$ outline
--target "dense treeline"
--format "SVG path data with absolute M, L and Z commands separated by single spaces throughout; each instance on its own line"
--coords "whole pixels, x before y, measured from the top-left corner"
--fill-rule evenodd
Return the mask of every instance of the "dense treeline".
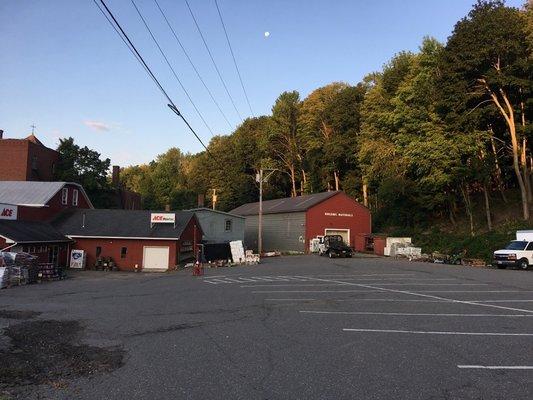
M 143 194 L 145 208 L 161 208 L 168 205 L 176 209 L 195 206 L 197 193 L 204 193 L 209 201 L 213 188 L 218 196 L 217 208 L 227 210 L 246 202 L 257 201 L 258 191 L 255 176 L 260 168 L 275 170 L 265 187 L 265 198 L 291 196 L 328 190 L 343 190 L 372 208 L 376 221 L 392 225 L 411 226 L 431 216 L 447 216 L 453 223 L 459 214 L 465 213 L 474 232 L 474 209 L 483 207 L 486 215 L 485 227 L 491 228 L 491 201 L 497 196 L 506 201 L 506 189 L 515 188 L 521 192 L 521 216 L 527 220 L 533 200 L 532 187 L 533 158 L 531 148 L 533 100 L 533 7 L 531 3 L 520 10 L 504 6 L 503 1 L 479 1 L 467 16 L 458 22 L 445 45 L 429 37 L 424 39 L 417 53 L 403 52 L 396 55 L 378 72 L 369 74 L 355 87 L 339 81 L 317 89 L 303 99 L 297 91 L 286 91 L 275 100 L 271 115 L 247 119 L 230 136 L 216 136 L 209 144 L 209 153 L 185 154 L 174 147 L 149 164 L 125 168 L 122 173 L 124 185 Z

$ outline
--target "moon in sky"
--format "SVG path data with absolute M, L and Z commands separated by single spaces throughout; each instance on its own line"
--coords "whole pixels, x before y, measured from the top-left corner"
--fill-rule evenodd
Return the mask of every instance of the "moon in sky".
M 265 31 L 267 32 L 264 32 L 264 37 L 267 38 L 270 36 L 270 32 L 269 31 Z

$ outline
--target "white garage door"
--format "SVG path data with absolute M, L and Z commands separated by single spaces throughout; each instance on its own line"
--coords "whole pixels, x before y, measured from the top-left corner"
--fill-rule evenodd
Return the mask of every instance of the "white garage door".
M 143 269 L 148 270 L 167 270 L 169 266 L 169 247 L 157 246 L 143 246 Z
M 343 239 L 344 242 L 349 245 L 350 243 L 350 230 L 348 229 L 325 229 L 325 235 L 340 235 Z

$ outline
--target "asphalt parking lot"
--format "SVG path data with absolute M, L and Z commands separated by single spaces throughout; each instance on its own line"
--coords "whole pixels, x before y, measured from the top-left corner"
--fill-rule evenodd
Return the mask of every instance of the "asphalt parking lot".
M 77 367 L 72 374 L 57 374 L 53 382 L 28 380 L 15 387 L 4 386 L 4 398 L 47 399 L 413 399 L 533 399 L 533 271 L 503 270 L 418 263 L 378 258 L 330 259 L 313 256 L 294 256 L 266 259 L 260 266 L 211 269 L 202 277 L 191 277 L 191 271 L 163 274 L 79 272 L 66 281 L 10 289 L 0 291 L 0 327 L 5 329 L 0 338 L 0 350 L 7 354 L 12 345 L 7 334 L 23 324 L 56 321 L 78 324 L 79 333 L 62 339 L 86 345 L 89 353 L 113 351 L 100 365 L 91 357 L 92 369 Z M 78 350 L 65 364 L 67 369 L 75 360 L 78 364 L 87 362 Z

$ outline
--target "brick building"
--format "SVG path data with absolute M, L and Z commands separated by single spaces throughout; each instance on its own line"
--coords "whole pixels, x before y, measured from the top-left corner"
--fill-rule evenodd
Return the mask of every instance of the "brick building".
M 59 158 L 58 152 L 45 146 L 32 134 L 23 139 L 3 138 L 3 131 L 0 129 L 0 181 L 49 181 L 53 180 L 55 171 Z

